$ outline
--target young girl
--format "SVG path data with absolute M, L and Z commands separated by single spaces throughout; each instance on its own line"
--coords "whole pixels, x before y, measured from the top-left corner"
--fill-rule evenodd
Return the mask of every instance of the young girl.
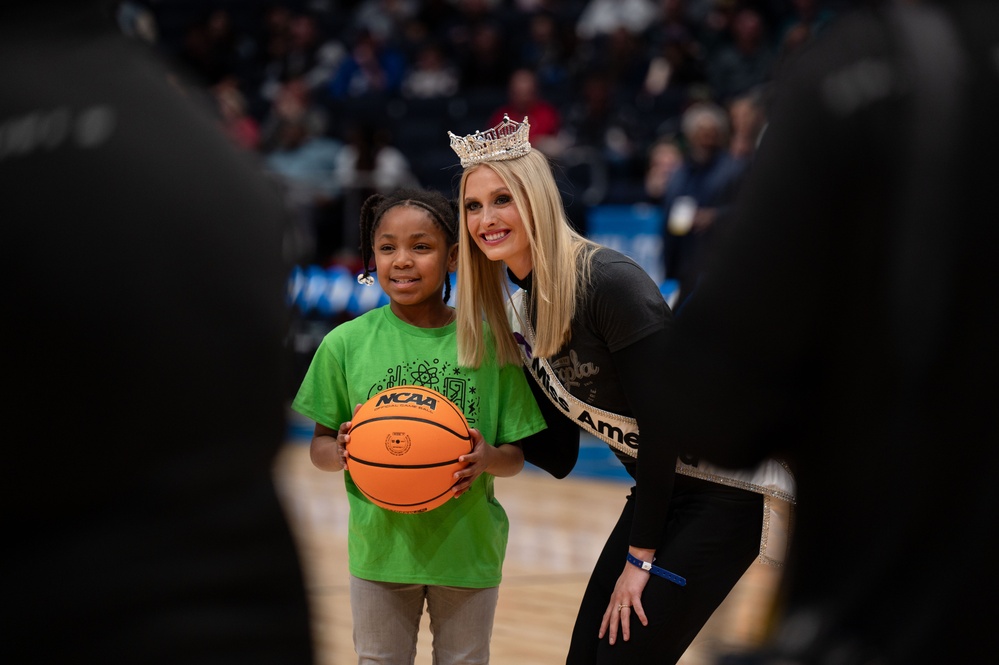
M 498 337 L 497 350 L 502 361 L 521 356 L 527 370 L 537 381 L 538 399 L 549 425 L 544 447 L 536 452 L 526 445 L 527 460 L 564 475 L 575 461 L 580 425 L 609 444 L 636 482 L 596 564 L 579 609 L 567 660 L 568 664 L 675 663 L 760 551 L 766 487 L 749 476 L 722 477 L 715 468 L 678 463 L 679 452 L 664 435 L 660 383 L 670 378 L 659 373 L 672 314 L 653 280 L 630 258 L 583 238 L 570 227 L 546 156 L 531 148 L 526 117 L 522 124 L 506 120 L 493 129 L 462 138 L 451 134 L 452 147 L 462 159 L 458 301 L 460 362 L 473 366 L 490 358 L 490 348 L 475 322 L 485 317 Z M 506 277 L 522 289 L 505 303 Z
M 430 615 L 435 664 L 486 664 L 489 660 L 489 645 L 508 533 L 508 518 L 494 495 L 494 476 L 512 476 L 523 468 L 524 456 L 516 442 L 543 429 L 545 423 L 519 365 L 497 363 L 493 352 L 474 370 L 457 362 L 455 311 L 446 304 L 450 294 L 449 272 L 454 270 L 457 257 L 457 224 L 455 207 L 439 192 L 404 188 L 387 197 L 376 194 L 367 199 L 361 210 L 361 257 L 366 268 L 358 280 L 371 285 L 373 271 L 391 303 L 334 328 L 321 342 L 292 406 L 316 422 L 310 453 L 314 464 L 325 471 L 344 471 L 349 503 L 349 570 L 354 642 L 359 663 L 413 663 L 424 602 Z M 472 427 L 473 452 L 460 458 L 471 464 L 455 475 L 454 499 L 426 513 L 402 514 L 380 508 L 366 499 L 350 479 L 348 451 L 350 420 L 357 406 L 384 388 L 407 383 L 437 389 L 457 403 Z M 492 333 L 485 326 L 481 331 L 486 347 L 493 349 Z

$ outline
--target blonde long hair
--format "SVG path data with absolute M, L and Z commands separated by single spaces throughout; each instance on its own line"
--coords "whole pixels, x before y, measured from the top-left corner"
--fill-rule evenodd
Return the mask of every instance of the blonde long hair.
M 505 264 L 488 260 L 469 233 L 465 208 L 463 204 L 467 177 L 480 167 L 492 169 L 510 190 L 528 236 L 533 266 L 530 311 L 536 312 L 534 355 L 549 358 L 570 340 L 570 327 L 579 296 L 589 286 L 592 254 L 599 246 L 575 231 L 567 219 L 559 192 L 547 157 L 535 149 L 527 154 L 512 160 L 485 162 L 468 167 L 462 175 L 459 191 L 459 255 L 457 277 L 457 333 L 459 364 L 470 367 L 480 367 L 486 350 L 482 320 L 486 320 L 494 332 L 497 360 L 500 364 L 520 363 L 520 354 L 507 317 L 506 302 L 509 296 Z

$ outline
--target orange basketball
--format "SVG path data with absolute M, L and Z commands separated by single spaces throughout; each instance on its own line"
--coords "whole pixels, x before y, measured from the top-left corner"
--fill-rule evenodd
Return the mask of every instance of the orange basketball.
M 441 393 L 422 386 L 398 386 L 381 391 L 373 396 L 358 409 L 353 418 L 347 450 L 349 454 L 348 467 L 351 478 L 364 495 L 377 505 L 396 512 L 417 513 L 429 511 L 441 505 L 453 496 L 450 489 L 455 484 L 454 473 L 468 464 L 457 461 L 459 456 L 471 452 L 472 445 L 467 422 L 461 410 Z

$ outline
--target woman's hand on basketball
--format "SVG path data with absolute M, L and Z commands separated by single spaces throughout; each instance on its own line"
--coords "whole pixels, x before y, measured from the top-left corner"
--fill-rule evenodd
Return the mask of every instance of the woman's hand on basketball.
M 624 641 L 630 640 L 632 618 L 637 618 L 643 626 L 648 626 L 648 620 L 641 602 L 642 594 L 651 574 L 625 561 L 623 571 L 616 584 L 602 619 L 598 635 L 601 640 L 606 634 L 611 645 L 616 644 L 619 634 Z M 633 550 L 633 554 L 644 560 L 651 561 L 655 552 L 651 550 Z
M 469 431 L 473 445 L 472 452 L 458 457 L 459 461 L 468 463 L 466 467 L 455 473 L 456 482 L 452 489 L 455 498 L 459 497 L 469 489 L 476 478 L 488 469 L 492 458 L 496 453 L 495 449 L 487 442 L 478 430 L 470 428 Z

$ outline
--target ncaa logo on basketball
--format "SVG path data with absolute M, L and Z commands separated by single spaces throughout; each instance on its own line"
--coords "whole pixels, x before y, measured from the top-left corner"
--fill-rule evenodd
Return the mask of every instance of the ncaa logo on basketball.
M 385 446 L 389 453 L 396 456 L 402 456 L 410 450 L 411 446 L 411 439 L 405 432 L 393 432 L 386 437 Z
M 437 399 L 431 396 L 414 392 L 402 391 L 396 391 L 383 394 L 378 397 L 375 408 L 391 405 L 406 405 L 429 409 L 432 411 L 436 410 L 437 404 Z

